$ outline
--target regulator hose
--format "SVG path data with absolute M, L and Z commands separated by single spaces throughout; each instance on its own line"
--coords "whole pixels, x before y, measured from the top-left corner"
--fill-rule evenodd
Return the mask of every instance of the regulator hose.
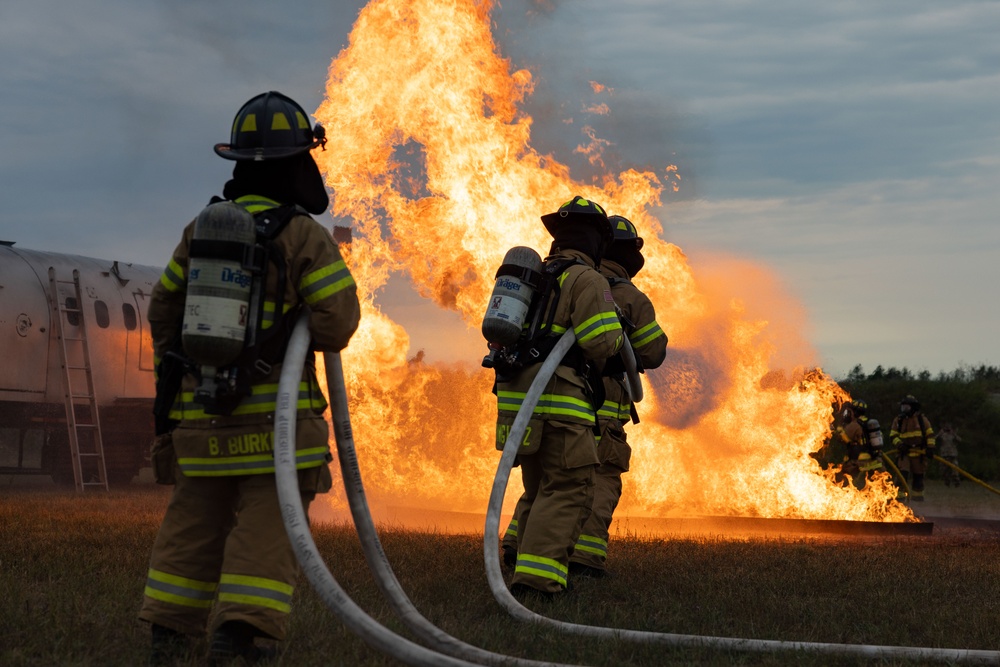
M 518 447 L 537 402 L 562 358 L 573 344 L 575 337 L 573 330 L 568 329 L 540 368 L 523 401 L 506 440 L 492 488 L 488 507 L 484 539 L 484 553 L 487 578 L 495 599 L 511 615 L 519 620 L 549 627 L 568 634 L 642 643 L 756 652 L 801 651 L 855 657 L 883 659 L 914 659 L 992 663 L 1000 662 L 1000 651 L 907 647 L 766 640 L 690 635 L 589 626 L 561 621 L 537 614 L 523 606 L 511 595 L 504 583 L 500 569 L 499 542 L 499 519 L 504 495 Z
M 442 654 L 419 645 L 394 633 L 374 620 L 350 598 L 329 571 L 315 545 L 301 500 L 295 463 L 295 437 L 299 388 L 305 360 L 310 344 L 307 313 L 298 318 L 289 341 L 280 377 L 275 418 L 275 475 L 280 507 L 286 530 L 299 563 L 310 582 L 325 603 L 347 627 L 372 647 L 408 665 L 466 667 L 477 664 Z

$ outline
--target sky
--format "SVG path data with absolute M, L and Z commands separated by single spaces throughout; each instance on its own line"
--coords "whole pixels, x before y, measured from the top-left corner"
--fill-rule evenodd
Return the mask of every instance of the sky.
M 610 88 L 610 112 L 592 125 L 607 144 L 609 169 L 676 164 L 678 189 L 666 191 L 658 211 L 666 239 L 684 249 L 696 274 L 738 258 L 772 272 L 776 284 L 802 304 L 819 364 L 837 378 L 859 363 L 869 373 L 879 364 L 935 373 L 969 365 L 999 365 L 1000 312 L 992 295 L 1000 278 L 1000 44 L 1000 3 L 990 0 L 897 0 L 809 3 L 793 0 L 510 0 L 494 9 L 495 37 L 502 55 L 533 73 L 537 87 L 523 108 L 534 117 L 531 145 L 569 165 L 579 181 L 593 176 L 593 168 L 575 149 L 585 138 L 563 121 L 589 103 L 592 80 Z M 192 0 L 35 0 L 0 4 L 0 181 L 5 200 L 0 208 L 0 238 L 22 247 L 163 266 L 186 224 L 230 176 L 232 164 L 215 156 L 212 145 L 226 141 L 234 113 L 248 98 L 271 88 L 289 94 L 311 113 L 322 102 L 328 66 L 344 46 L 363 0 L 225 0 L 209 3 Z M 397 307 L 408 298 L 405 286 L 388 291 L 387 307 Z

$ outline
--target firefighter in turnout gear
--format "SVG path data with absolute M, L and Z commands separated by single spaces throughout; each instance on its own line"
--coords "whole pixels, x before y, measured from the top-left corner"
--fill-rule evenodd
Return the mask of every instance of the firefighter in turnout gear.
M 273 439 L 277 389 L 287 340 L 298 315 L 307 313 L 313 350 L 336 352 L 344 348 L 358 326 L 360 309 L 355 283 L 329 233 L 308 214 L 324 213 L 330 200 L 310 150 L 325 143 L 321 126 L 312 127 L 301 106 L 278 92 L 268 92 L 248 100 L 234 119 L 231 143 L 215 146 L 219 156 L 236 161 L 232 178 L 224 187 L 226 215 L 251 215 L 257 242 L 241 247 L 228 240 L 200 241 L 195 230 L 198 220 L 188 225 L 152 295 L 148 314 L 157 366 L 157 440 L 153 454 L 157 482 L 176 484 L 152 551 L 139 618 L 152 624 L 152 663 L 169 664 L 187 649 L 188 639 L 211 630 L 209 662 L 221 665 L 238 658 L 251 664 L 266 651 L 254 638 L 284 639 L 298 566 L 283 524 L 274 474 Z M 185 356 L 193 287 L 198 279 L 191 268 L 199 258 L 214 261 L 227 256 L 237 267 L 259 297 L 238 305 L 240 319 L 248 322 L 243 355 L 211 377 L 207 366 L 196 367 Z M 322 414 L 327 405 L 310 355 L 300 380 L 295 451 L 303 506 L 330 489 L 328 428 Z M 242 389 L 207 397 L 195 393 L 222 377 Z M 219 299 L 212 302 L 215 315 L 234 307 Z M 199 322 L 200 330 L 211 331 L 211 322 Z
M 893 420 L 889 435 L 891 444 L 897 448 L 897 465 L 903 477 L 908 482 L 912 474 L 912 481 L 910 485 L 911 499 L 917 501 L 924 501 L 924 479 L 929 461 L 933 459 L 936 445 L 936 438 L 931 424 L 922 411 L 920 404 L 914 396 L 908 395 L 900 401 L 900 413 Z
M 875 436 L 873 432 L 879 428 L 877 422 L 869 419 L 867 412 L 867 405 L 865 401 L 855 399 L 843 406 L 841 412 L 841 423 L 837 428 L 835 433 L 840 442 L 845 445 L 846 451 L 842 465 L 836 476 L 836 481 L 842 485 L 853 484 L 858 473 L 864 473 L 866 477 L 874 471 L 883 469 L 881 457 L 881 433 Z
M 602 372 L 605 397 L 597 415 L 599 425 L 598 456 L 600 463 L 595 473 L 594 499 L 590 516 L 577 540 L 569 565 L 570 574 L 600 578 L 605 576 L 609 531 L 613 515 L 622 494 L 622 474 L 629 470 L 631 448 L 627 442 L 624 425 L 637 418 L 628 389 L 622 359 L 618 355 L 608 360 Z M 645 264 L 641 252 L 643 241 L 632 222 L 621 216 L 609 216 L 615 239 L 602 258 L 599 269 L 608 281 L 623 325 L 637 359 L 637 369 L 659 368 L 666 356 L 667 337 L 655 319 L 655 309 L 648 297 L 630 281 Z M 505 562 L 509 565 L 517 559 L 517 516 L 521 513 L 523 500 L 519 500 L 514 516 L 504 536 L 503 547 Z
M 542 314 L 543 326 L 538 335 L 520 345 L 526 360 L 518 368 L 497 368 L 496 392 L 498 397 L 497 448 L 502 450 L 524 397 L 554 341 L 572 327 L 577 340 L 554 373 L 534 411 L 516 459 L 522 470 L 524 503 L 518 516 L 518 555 L 510 591 L 518 596 L 537 592 L 550 597 L 566 590 L 569 558 L 593 503 L 595 469 L 599 463 L 596 441 L 596 413 L 603 401 L 597 364 L 618 353 L 623 344 L 623 332 L 607 280 L 595 269 L 614 235 L 605 212 L 597 203 L 575 196 L 555 212 L 541 217 L 544 225 L 554 239 L 543 269 L 556 275 L 557 290 Z

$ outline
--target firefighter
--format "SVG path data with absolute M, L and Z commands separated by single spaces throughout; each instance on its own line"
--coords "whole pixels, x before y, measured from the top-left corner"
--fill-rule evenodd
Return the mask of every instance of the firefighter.
M 963 441 L 957 433 L 951 423 L 946 423 L 938 434 L 936 439 L 940 440 L 940 457 L 958 467 L 958 453 L 957 444 Z M 950 467 L 946 467 L 943 474 L 946 486 L 951 486 L 953 483 L 957 488 L 961 481 L 961 475 L 954 469 Z
M 851 407 L 862 430 L 863 436 L 863 444 L 862 449 L 858 456 L 858 464 L 860 472 L 864 474 L 867 480 L 874 472 L 885 469 L 882 459 L 883 439 L 880 425 L 878 421 L 868 415 L 868 404 L 862 400 L 856 399 L 851 401 Z
M 924 501 L 924 479 L 928 463 L 934 456 L 936 441 L 933 429 L 928 419 L 923 413 L 920 404 L 913 395 L 907 395 L 900 402 L 900 412 L 893 420 L 889 435 L 892 445 L 897 448 L 898 467 L 905 481 L 909 482 L 909 478 L 912 473 L 911 498 L 915 501 Z
M 233 176 L 224 186 L 223 197 L 252 215 L 259 241 L 263 230 L 271 235 L 267 242 L 253 246 L 267 258 L 260 279 L 263 304 L 254 340 L 266 341 L 234 366 L 248 378 L 247 394 L 227 408 L 195 397 L 200 382 L 183 359 L 183 341 L 190 265 L 199 254 L 223 248 L 193 241 L 195 221 L 188 225 L 152 295 L 148 314 L 158 371 L 157 399 L 170 407 L 167 420 L 159 413 L 156 421 L 167 423 L 154 448 L 154 467 L 159 481 L 176 483 L 153 548 L 139 618 L 151 624 L 153 664 L 170 663 L 189 652 L 189 638 L 204 634 L 211 614 L 209 664 L 225 664 L 237 658 L 251 664 L 274 650 L 273 646 L 255 645 L 255 638 L 284 640 L 298 566 L 281 518 L 274 473 L 273 438 L 277 387 L 289 335 L 298 313 L 307 313 L 313 349 L 334 352 L 344 349 L 359 324 L 360 309 L 355 283 L 329 233 L 310 214 L 322 214 L 328 206 L 328 194 L 310 150 L 325 144 L 322 126 L 312 127 L 303 109 L 290 98 L 273 91 L 253 97 L 239 110 L 232 125 L 231 142 L 214 147 L 218 156 L 235 161 Z M 296 440 L 300 494 L 306 510 L 316 494 L 330 489 L 328 427 L 322 415 L 327 405 L 310 356 L 302 373 L 298 406 Z M 177 377 L 179 386 L 161 381 L 166 377 Z
M 853 483 L 855 477 L 861 470 L 859 458 L 865 448 L 866 439 L 863 426 L 858 418 L 858 408 L 857 403 L 852 401 L 843 405 L 840 416 L 841 423 L 836 430 L 836 434 L 840 442 L 845 445 L 846 451 L 841 465 L 835 476 L 835 481 L 843 487 Z
M 840 442 L 846 446 L 846 452 L 840 470 L 836 473 L 835 480 L 842 485 L 853 483 L 859 473 L 864 473 L 864 479 L 868 478 L 876 471 L 884 469 L 882 458 L 882 436 L 879 423 L 867 415 L 868 407 L 866 401 L 855 399 L 841 407 L 841 416 L 842 423 L 837 427 L 836 434 Z
M 596 364 L 618 353 L 623 344 L 623 332 L 607 280 L 596 269 L 614 234 L 604 209 L 594 202 L 575 196 L 554 212 L 540 218 L 553 239 L 543 270 L 556 273 L 558 289 L 551 314 L 545 313 L 546 327 L 535 340 L 527 340 L 524 366 L 507 369 L 496 367 L 498 404 L 497 447 L 501 450 L 522 402 L 553 342 L 571 327 L 577 340 L 556 370 L 533 413 L 516 461 L 521 466 L 524 489 L 522 510 L 518 516 L 518 553 L 510 592 L 519 597 L 536 593 L 551 598 L 567 589 L 569 559 L 593 501 L 595 469 L 599 463 L 596 441 L 596 411 L 603 401 L 598 394 L 602 386 Z
M 622 474 L 629 470 L 631 448 L 627 442 L 624 425 L 637 418 L 628 391 L 621 356 L 609 360 L 602 371 L 605 399 L 597 414 L 600 432 L 598 440 L 598 455 L 600 463 L 595 473 L 595 488 L 591 514 L 577 540 L 569 565 L 570 574 L 599 578 L 607 575 L 606 562 L 610 524 L 622 492 Z M 632 222 L 621 216 L 609 216 L 614 232 L 614 240 L 602 259 L 599 269 L 608 281 L 624 327 L 637 358 L 639 370 L 660 367 L 666 356 L 667 337 L 657 322 L 652 301 L 630 281 L 641 269 L 645 261 L 641 253 L 643 242 Z M 517 516 L 521 513 L 521 499 L 503 539 L 504 562 L 509 566 L 516 561 Z

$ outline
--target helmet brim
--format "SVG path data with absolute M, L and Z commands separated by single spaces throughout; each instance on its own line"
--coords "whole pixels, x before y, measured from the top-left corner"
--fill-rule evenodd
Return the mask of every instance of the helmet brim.
M 235 148 L 229 143 L 220 143 L 215 145 L 214 150 L 217 155 L 227 160 L 240 161 L 261 161 L 282 159 L 295 156 L 309 151 L 321 143 L 317 141 L 311 145 L 294 147 L 276 147 L 243 149 Z

